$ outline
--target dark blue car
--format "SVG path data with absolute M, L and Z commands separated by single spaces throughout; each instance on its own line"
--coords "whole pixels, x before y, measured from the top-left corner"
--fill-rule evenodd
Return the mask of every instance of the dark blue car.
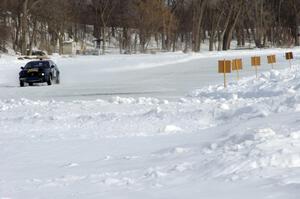
M 24 87 L 26 82 L 27 83 L 31 86 L 35 83 L 46 83 L 51 86 L 54 81 L 57 84 L 61 83 L 60 82 L 60 73 L 58 68 L 56 64 L 51 60 L 40 60 L 38 61 L 32 61 L 26 64 L 25 67 L 21 67 L 21 71 L 19 74 L 20 87 Z

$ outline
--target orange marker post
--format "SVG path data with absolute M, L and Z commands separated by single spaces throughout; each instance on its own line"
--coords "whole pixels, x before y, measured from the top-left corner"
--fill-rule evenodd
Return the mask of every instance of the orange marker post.
M 285 54 L 286 60 L 290 60 L 289 61 L 290 68 L 292 68 L 292 65 L 291 60 L 293 60 L 294 59 L 293 52 L 288 52 Z
M 233 60 L 232 61 L 232 71 L 236 71 L 237 73 L 237 80 L 241 79 L 240 78 L 239 75 L 239 71 L 243 69 L 243 64 L 242 59 L 235 59 Z
M 276 63 L 276 55 L 269 55 L 268 57 L 267 55 L 268 63 L 272 65 L 272 69 L 274 69 L 274 63 Z
M 257 56 L 253 56 L 255 57 L 251 57 L 251 65 L 255 68 L 256 74 L 256 78 L 258 78 L 258 69 L 260 65 L 261 67 L 261 57 Z
M 227 86 L 227 82 L 226 75 L 227 73 L 231 73 L 231 61 L 229 60 L 219 60 L 218 71 L 219 73 L 223 73 L 224 77 L 224 88 L 228 87 Z

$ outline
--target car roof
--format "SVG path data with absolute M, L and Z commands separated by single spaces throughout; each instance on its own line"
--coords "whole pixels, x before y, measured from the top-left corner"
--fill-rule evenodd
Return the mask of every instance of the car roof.
M 45 62 L 54 62 L 51 60 L 34 60 L 27 63 L 32 63 Z

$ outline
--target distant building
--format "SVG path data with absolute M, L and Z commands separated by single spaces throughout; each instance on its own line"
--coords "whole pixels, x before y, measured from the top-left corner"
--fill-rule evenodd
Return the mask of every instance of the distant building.
M 63 43 L 63 54 L 66 55 L 75 55 L 77 51 L 77 46 L 76 42 L 72 41 L 66 41 L 64 42 Z
M 98 49 L 100 49 L 101 46 L 101 42 L 103 42 L 103 39 L 96 39 L 94 40 L 93 40 L 95 48 Z

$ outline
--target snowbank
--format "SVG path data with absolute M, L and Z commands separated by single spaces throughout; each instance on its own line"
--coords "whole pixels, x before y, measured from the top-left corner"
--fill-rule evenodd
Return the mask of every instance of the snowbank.
M 293 65 L 293 69 L 277 70 L 262 73 L 258 79 L 251 77 L 243 78 L 239 83 L 231 82 L 225 90 L 221 84 L 209 86 L 194 90 L 188 95 L 179 99 L 168 100 L 152 96 L 146 97 L 135 96 L 131 97 L 119 96 L 87 100 L 72 98 L 71 100 L 18 98 L 14 99 L 0 99 L 0 162 L 0 198 L 70 198 L 74 197 L 81 198 L 163 198 L 171 198 L 193 198 L 197 195 L 209 198 L 284 198 L 295 198 L 299 197 L 300 175 L 300 67 Z M 39 87 L 30 91 L 42 91 Z

